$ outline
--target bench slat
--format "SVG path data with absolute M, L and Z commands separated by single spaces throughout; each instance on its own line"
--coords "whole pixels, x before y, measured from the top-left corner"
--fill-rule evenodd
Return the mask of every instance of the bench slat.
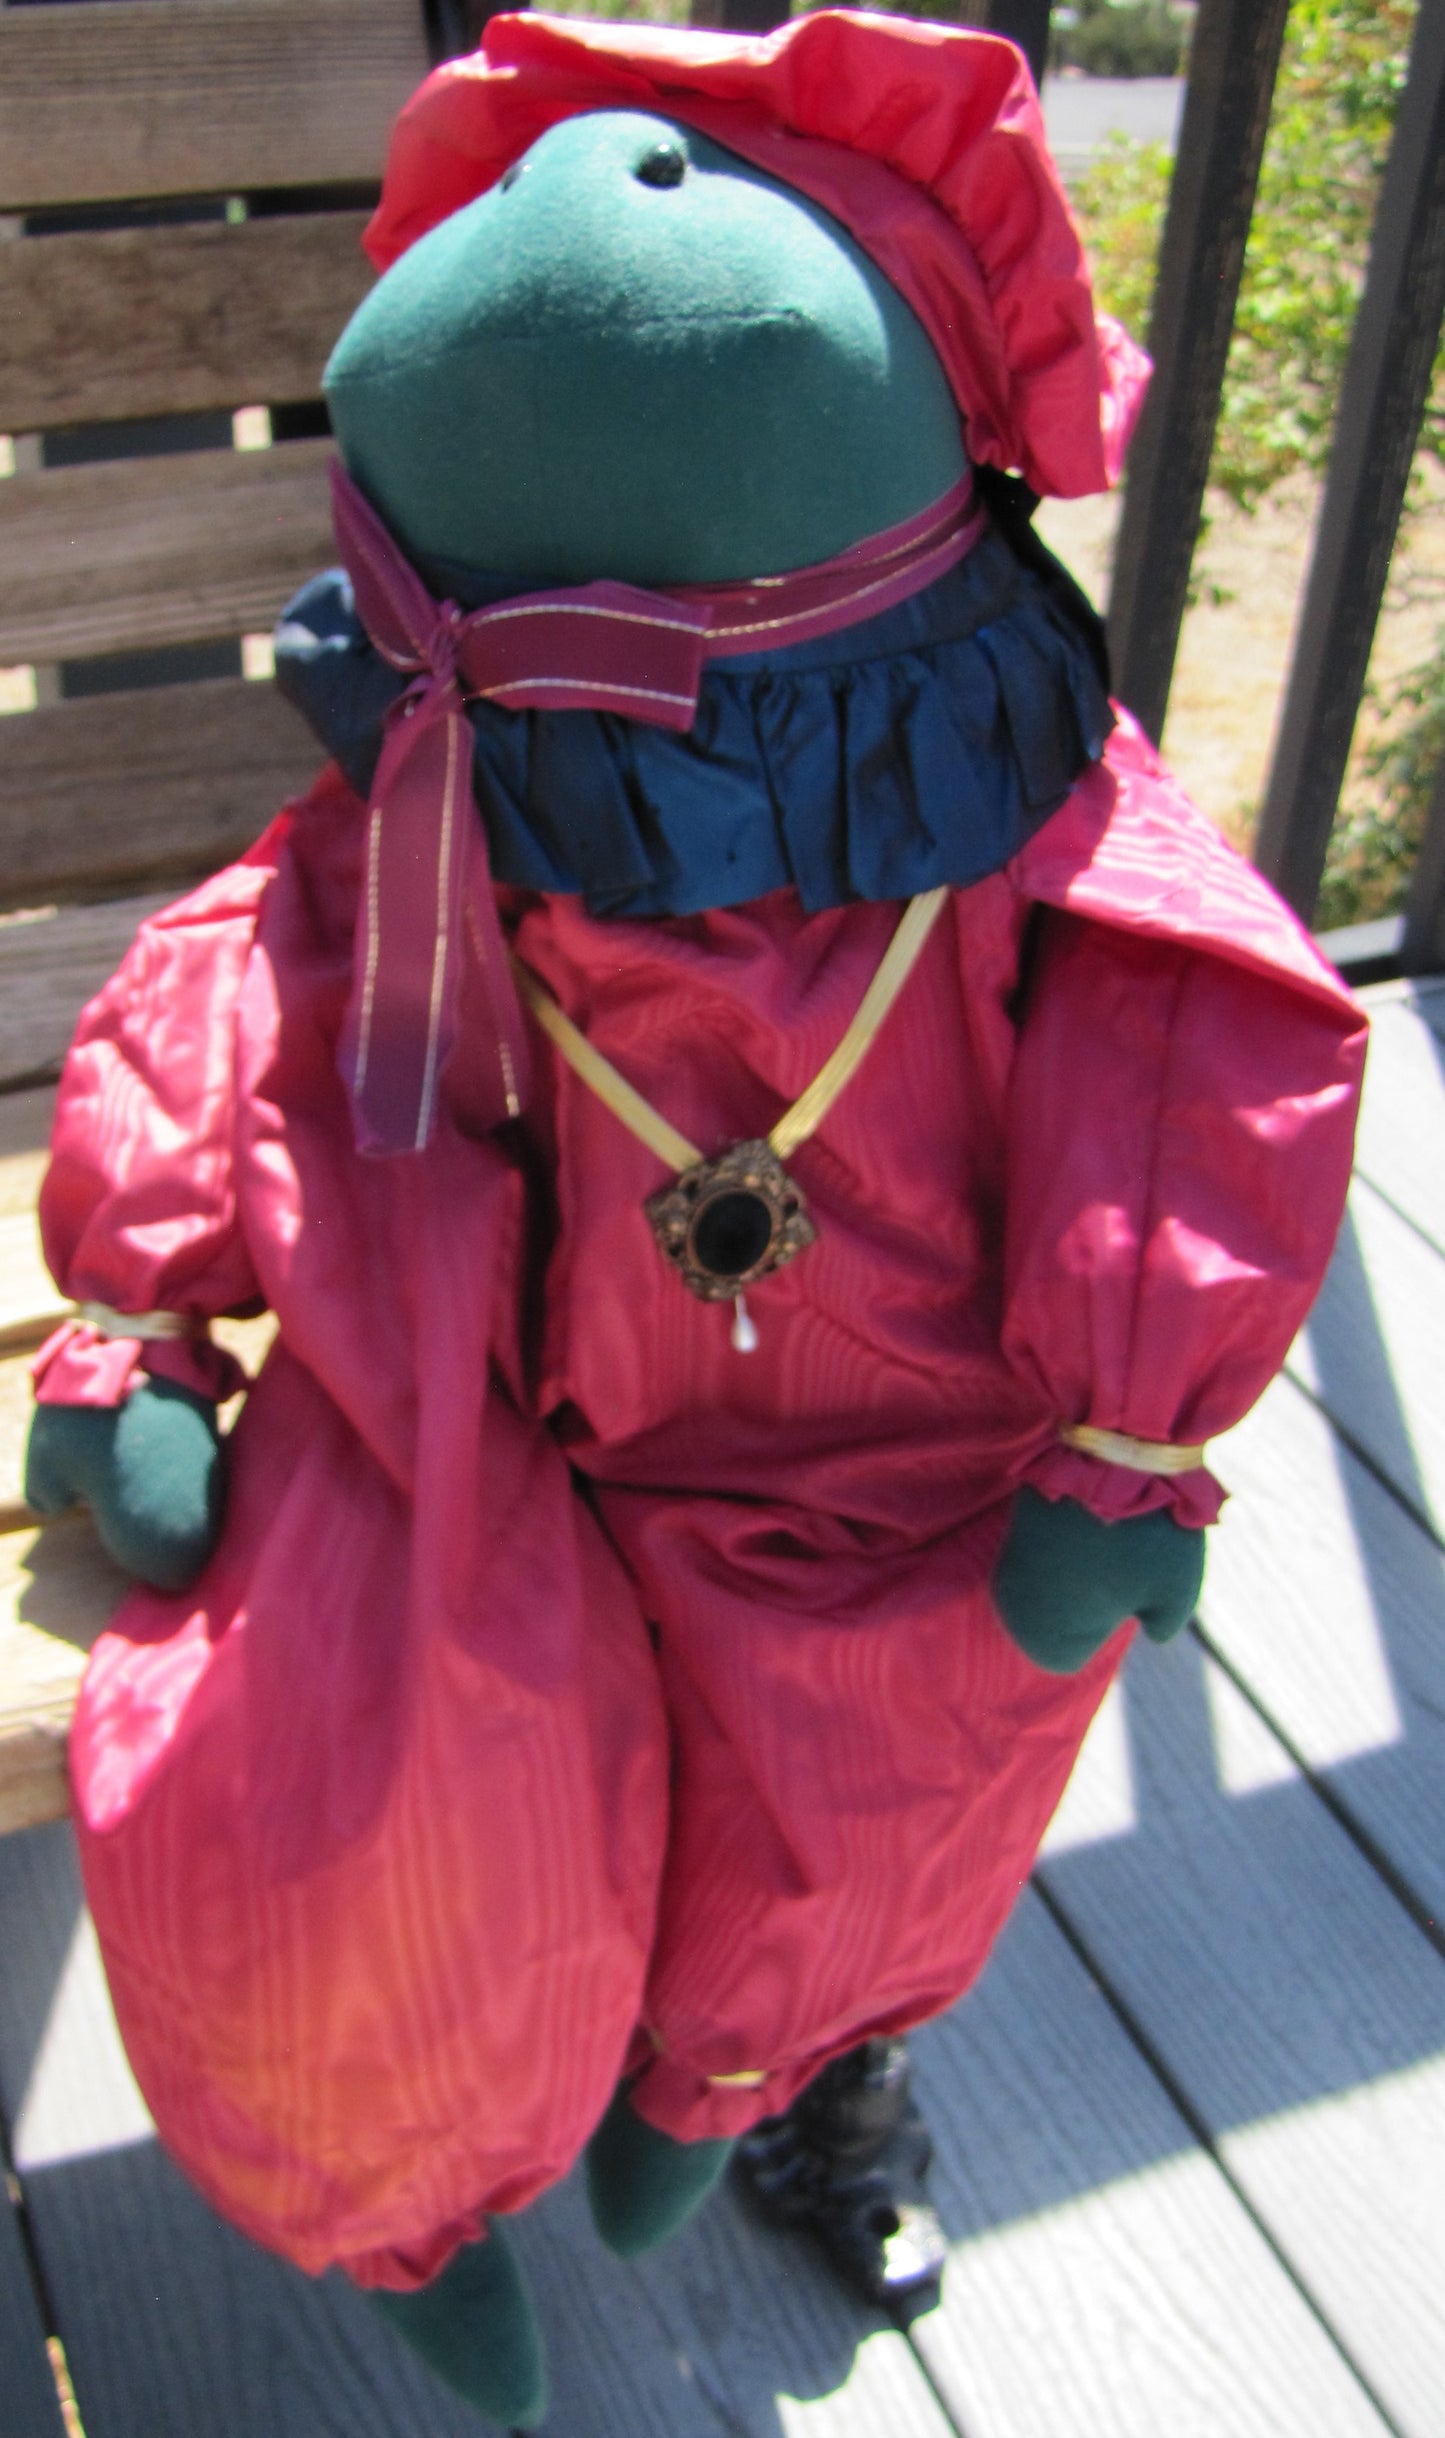
M 128 1581 L 105 1555 L 88 1519 L 76 1514 L 39 1526 L 20 1498 L 23 1452 L 32 1406 L 25 1358 L 11 1353 L 0 1360 L 0 1834 L 64 1815 L 68 1808 L 63 1750 L 86 1652 L 114 1612 Z M 217 1323 L 214 1334 L 256 1375 L 275 1332 L 271 1315 L 250 1321 Z
M 219 678 L 188 685 L 94 697 L 6 718 L 0 762 L 0 901 L 19 907 L 70 892 L 123 891 L 215 870 L 246 850 L 284 802 L 311 780 L 324 758 L 302 720 L 269 685 Z
M 12 1088 L 20 1077 L 58 1071 L 82 1007 L 98 991 L 124 955 L 142 918 L 169 902 L 178 892 L 168 892 L 96 905 L 36 908 L 25 914 L 0 917 L 0 1093 L 0 1118 L 12 1124 L 21 1101 L 27 1113 L 34 1107 L 30 1095 L 17 1095 Z M 41 1135 L 23 1148 L 34 1149 L 48 1141 L 48 1120 Z M 6 1133 L 6 1148 L 22 1148 Z
M 17 1352 L 0 1357 L 0 1535 L 32 1528 L 38 1520 L 27 1508 L 22 1494 L 25 1452 L 33 1406 L 29 1355 Z
M 0 664 L 25 660 L 54 661 L 126 648 L 224 637 L 270 628 L 295 585 L 334 556 L 325 470 L 331 443 L 320 440 L 241 454 L 221 451 L 57 469 L 0 483 L 0 550 L 7 576 L 0 608 Z
M 126 1580 L 107 1559 L 88 1519 L 76 1517 L 0 1536 L 0 1834 L 65 1816 L 70 1806 L 65 1771 L 65 1742 L 86 1655 L 127 1589 Z
M 366 213 L 347 211 L 219 223 L 36 236 L 0 244 L 0 430 L 19 431 L 97 420 L 206 411 L 254 403 L 314 399 L 328 352 L 375 276 L 360 248 Z M 13 18 L 48 12 L 0 10 L 0 34 Z M 124 0 L 102 0 L 105 13 L 129 14 Z
M 70 1309 L 51 1281 L 41 1254 L 38 1227 L 32 1210 L 0 1214 L 0 1355 L 38 1346 Z
M 197 6 L 194 0 L 71 0 L 71 5 L 0 9 L 0 209 L 15 211 L 84 201 L 291 186 L 301 173 L 316 183 L 377 176 L 392 119 L 427 68 L 421 8 L 407 0 L 234 0 Z

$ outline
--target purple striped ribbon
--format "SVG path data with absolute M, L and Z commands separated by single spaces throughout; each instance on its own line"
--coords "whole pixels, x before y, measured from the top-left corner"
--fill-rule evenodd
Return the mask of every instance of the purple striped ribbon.
M 423 1148 L 432 1136 L 442 1075 L 480 1128 L 519 1113 L 527 1094 L 527 1038 L 506 957 L 472 792 L 467 699 L 489 699 L 511 709 L 604 710 L 685 733 L 692 725 L 705 661 L 809 640 L 877 614 L 927 585 L 964 557 L 987 524 L 967 477 L 928 510 L 818 567 L 743 584 L 650 591 L 610 581 L 522 596 L 470 613 L 435 599 L 338 461 L 331 470 L 334 523 L 362 624 L 382 656 L 413 680 L 388 713 L 369 808 L 365 887 L 357 930 L 353 987 L 340 1052 L 360 1149 L 381 1153 Z M 457 1024 L 464 908 L 491 1023 Z

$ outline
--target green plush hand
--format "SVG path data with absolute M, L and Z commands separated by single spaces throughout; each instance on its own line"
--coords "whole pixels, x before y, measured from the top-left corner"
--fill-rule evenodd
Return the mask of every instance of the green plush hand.
M 25 1498 L 37 1514 L 54 1515 L 78 1500 L 88 1505 L 106 1550 L 123 1570 L 159 1590 L 183 1590 L 199 1575 L 219 1536 L 224 1497 L 224 1463 L 214 1402 L 167 1380 L 142 1381 L 115 1409 L 41 1404 L 34 1413 L 26 1459 Z
M 1020 1492 L 991 1587 L 1002 1621 L 1015 1642 L 1038 1666 L 1062 1675 L 1080 1669 L 1126 1619 L 1135 1616 L 1152 1640 L 1164 1643 L 1186 1625 L 1199 1595 L 1204 1565 L 1204 1532 L 1182 1528 L 1162 1510 L 1107 1524 L 1070 1499 L 1049 1501 L 1027 1485 Z

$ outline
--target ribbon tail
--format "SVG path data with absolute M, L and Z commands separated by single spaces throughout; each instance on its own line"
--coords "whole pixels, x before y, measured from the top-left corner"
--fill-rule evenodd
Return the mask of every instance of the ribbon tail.
M 351 1101 L 358 1149 L 380 1155 L 424 1148 L 434 1132 L 441 1078 L 454 1042 L 460 962 L 460 882 L 467 826 L 477 818 L 469 784 L 470 730 L 453 685 L 408 695 L 389 723 L 369 808 L 364 890 L 356 933 L 352 991 L 338 1056 Z
M 499 919 L 482 819 L 470 823 L 463 850 L 462 887 L 466 938 L 461 977 L 457 1034 L 447 1071 L 447 1100 L 468 1132 L 484 1133 L 522 1112 L 531 1096 L 531 1065 L 528 1034 L 512 977 L 510 959 Z
M 336 458 L 329 467 L 332 516 L 339 551 L 351 579 L 358 613 L 375 646 L 396 666 L 409 669 L 425 663 L 427 642 L 436 621 L 436 606 L 422 581 L 397 546 L 390 533 Z

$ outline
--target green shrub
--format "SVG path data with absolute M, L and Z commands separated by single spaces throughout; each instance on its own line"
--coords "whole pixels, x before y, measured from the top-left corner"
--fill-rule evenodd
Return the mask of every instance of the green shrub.
M 1081 0 L 1078 6 L 1056 10 L 1052 18 L 1049 65 L 1053 68 L 1073 67 L 1091 75 L 1111 77 L 1172 76 L 1181 72 L 1187 38 L 1188 18 L 1168 0 Z
M 1371 227 L 1398 99 L 1405 80 L 1414 11 L 1412 0 L 1295 0 L 1251 228 L 1211 480 L 1249 507 L 1300 464 L 1317 469 L 1324 464 L 1368 254 Z
M 1173 162 L 1167 146 L 1114 136 L 1074 187 L 1072 201 L 1089 257 L 1096 300 L 1141 339 L 1147 334 Z
M 548 12 L 555 15 L 685 26 L 689 21 L 689 0 L 547 0 Z
M 1405 82 L 1415 10 L 1411 0 L 1294 0 L 1251 226 L 1209 480 L 1248 511 L 1299 469 L 1318 474 L 1327 462 L 1340 386 L 1366 267 L 1372 222 L 1399 94 Z M 1394 910 L 1403 894 L 1425 818 L 1445 725 L 1445 644 L 1425 665 L 1374 691 L 1375 737 L 1353 764 L 1330 851 L 1317 920 L 1322 927 Z M 1102 303 L 1142 336 L 1146 331 L 1170 172 L 1162 149 L 1118 142 L 1092 167 L 1074 194 Z M 1445 353 L 1442 347 L 1419 453 L 1445 464 Z M 1411 498 L 1402 531 L 1426 509 Z
M 1372 696 L 1381 716 L 1374 736 L 1362 755 L 1333 832 L 1315 922 L 1321 930 L 1400 911 L 1422 839 L 1445 744 L 1445 632 L 1442 628 L 1429 659 Z

